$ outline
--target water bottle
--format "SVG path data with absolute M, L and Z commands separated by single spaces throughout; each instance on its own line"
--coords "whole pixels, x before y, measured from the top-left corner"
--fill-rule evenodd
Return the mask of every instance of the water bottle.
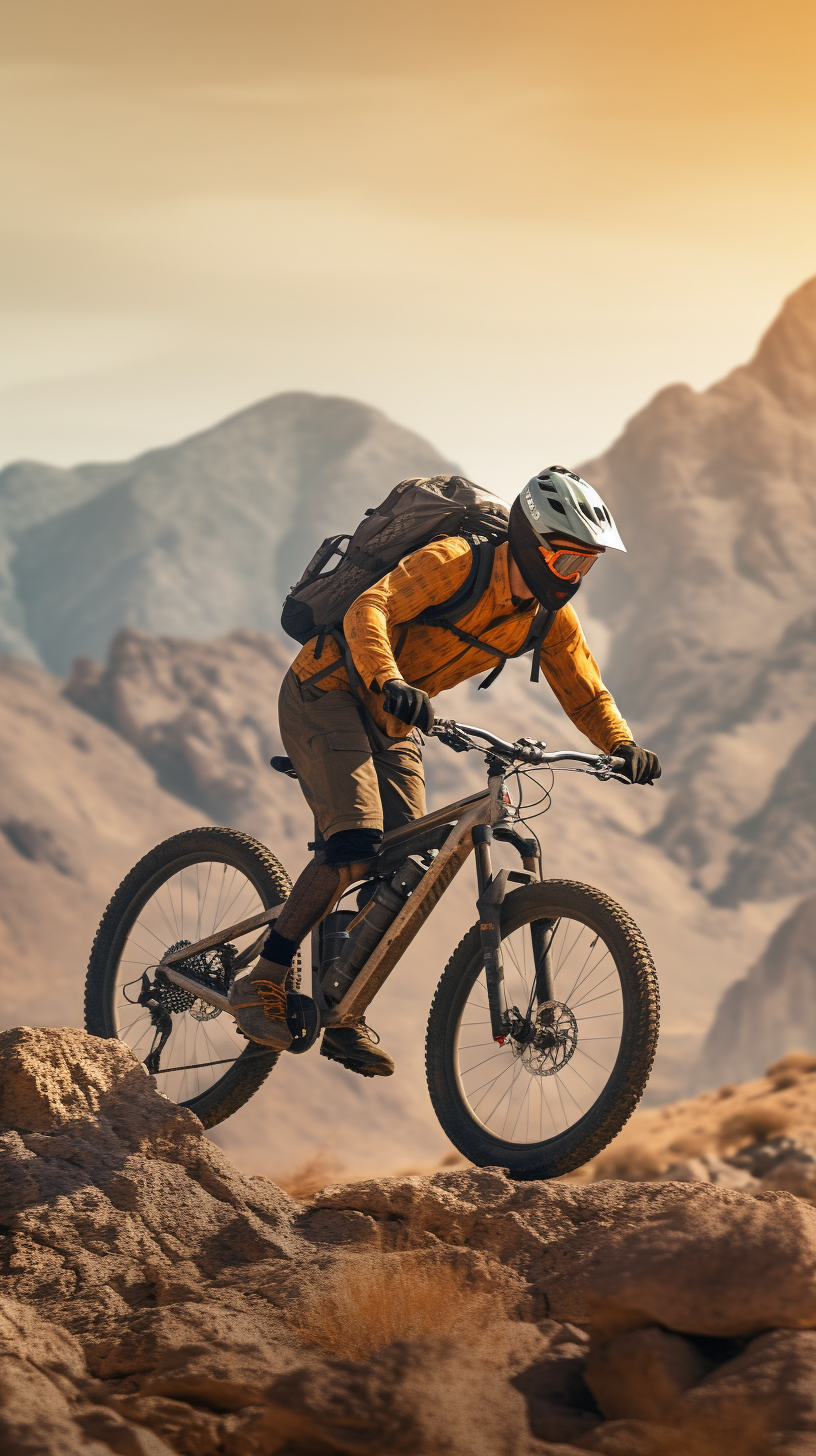
M 343 916 L 345 923 L 332 926 L 329 931 L 332 952 L 337 947 L 338 951 L 329 962 L 321 958 L 321 984 L 328 1003 L 335 1004 L 341 1000 L 359 972 L 425 873 L 425 867 L 409 858 L 388 883 L 383 881 L 359 911 L 345 919 L 349 912 L 337 912 L 324 920 L 324 927 Z

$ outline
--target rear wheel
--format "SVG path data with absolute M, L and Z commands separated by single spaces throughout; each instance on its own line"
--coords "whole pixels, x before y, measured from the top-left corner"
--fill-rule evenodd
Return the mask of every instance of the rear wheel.
M 167 951 L 195 942 L 285 901 L 292 883 L 280 862 L 263 844 L 247 835 L 227 828 L 202 828 L 180 833 L 151 850 L 127 875 L 106 909 L 92 948 L 86 981 L 85 1028 L 94 1035 L 125 1040 L 156 1077 L 157 1087 L 171 1099 L 192 1109 L 207 1128 L 216 1125 L 242 1106 L 261 1085 L 278 1060 L 279 1052 L 266 1050 L 242 1037 L 232 1017 L 156 975 L 156 966 Z M 183 963 L 184 971 L 226 992 L 233 977 L 233 964 L 263 933 L 257 929 L 227 945 Z M 296 989 L 300 981 L 298 961 L 289 988 Z
M 426 1043 L 426 1070 L 431 1098 L 441 1125 L 455 1146 L 475 1164 L 503 1166 L 516 1179 L 550 1178 L 578 1168 L 605 1147 L 627 1121 L 642 1095 L 656 1051 L 659 1019 L 659 994 L 653 962 L 641 933 L 626 912 L 602 892 L 574 881 L 546 881 L 510 893 L 502 907 L 503 999 L 513 1028 L 502 1046 L 493 1041 L 479 929 L 475 925 L 459 945 L 442 976 L 429 1016 Z M 551 998 L 542 994 L 541 945 L 548 949 L 552 980 Z M 537 967 L 533 941 L 540 947 Z

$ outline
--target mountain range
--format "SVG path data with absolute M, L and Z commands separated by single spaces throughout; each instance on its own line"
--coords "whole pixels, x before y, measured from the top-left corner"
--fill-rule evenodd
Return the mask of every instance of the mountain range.
M 0 471 L 0 649 L 30 658 L 61 675 L 78 654 L 104 657 L 113 634 L 123 626 L 202 639 L 239 627 L 278 633 L 282 598 L 323 537 L 347 529 L 400 478 L 456 470 L 427 443 L 370 407 L 347 400 L 292 392 L 266 400 L 177 445 L 151 451 L 128 463 L 61 470 L 26 461 Z

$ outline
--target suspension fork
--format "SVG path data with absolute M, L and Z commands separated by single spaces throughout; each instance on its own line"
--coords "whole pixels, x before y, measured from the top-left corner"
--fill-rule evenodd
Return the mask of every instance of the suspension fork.
M 530 927 L 535 969 L 535 994 L 539 1007 L 555 1000 L 552 961 L 552 944 L 554 937 L 555 921 L 547 918 L 531 922 Z M 551 1024 L 554 1013 L 550 1010 L 544 1012 L 542 1019 L 543 1024 Z
M 493 835 L 490 825 L 481 824 L 473 827 L 472 832 L 476 863 L 478 888 L 477 906 L 480 922 L 480 935 L 485 969 L 492 1038 L 502 1044 L 508 1032 L 508 1021 L 502 1002 L 504 976 L 501 946 L 501 909 L 506 889 L 507 869 L 502 869 L 497 875 L 493 874 L 490 847 Z

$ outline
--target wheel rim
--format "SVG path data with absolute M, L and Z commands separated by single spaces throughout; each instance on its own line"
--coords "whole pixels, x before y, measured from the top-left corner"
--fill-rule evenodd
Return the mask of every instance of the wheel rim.
M 571 1130 L 595 1105 L 609 1083 L 619 1058 L 624 1028 L 624 998 L 620 974 L 613 955 L 599 930 L 571 915 L 563 915 L 554 920 L 552 959 L 554 1002 L 539 1004 L 534 994 L 534 956 L 529 922 L 508 933 L 502 941 L 505 978 L 503 992 L 504 1009 L 516 1008 L 528 1022 L 524 1037 L 535 1027 L 536 1040 L 525 1043 L 510 1036 L 501 1047 L 492 1038 L 484 968 L 478 967 L 459 1009 L 454 1032 L 454 1062 L 460 1095 L 470 1117 L 495 1140 L 521 1149 L 550 1142 Z
M 224 860 L 209 857 L 169 868 L 143 899 L 126 934 L 116 968 L 112 999 L 115 1033 L 144 1063 L 161 1040 L 161 1027 L 156 1025 L 156 1014 L 169 1013 L 171 1030 L 159 1053 L 158 1066 L 150 1065 L 160 1091 L 177 1103 L 194 1104 L 221 1081 L 244 1053 L 269 1056 L 240 1035 L 231 1016 L 165 982 L 147 1006 L 137 1002 L 146 982 L 156 988 L 155 967 L 169 948 L 202 939 L 229 925 L 250 917 L 266 908 L 260 891 L 244 870 Z M 234 952 L 217 950 L 197 959 L 197 973 L 209 971 L 225 986 L 230 979 L 230 963 L 259 937 L 258 929 L 232 941 Z

